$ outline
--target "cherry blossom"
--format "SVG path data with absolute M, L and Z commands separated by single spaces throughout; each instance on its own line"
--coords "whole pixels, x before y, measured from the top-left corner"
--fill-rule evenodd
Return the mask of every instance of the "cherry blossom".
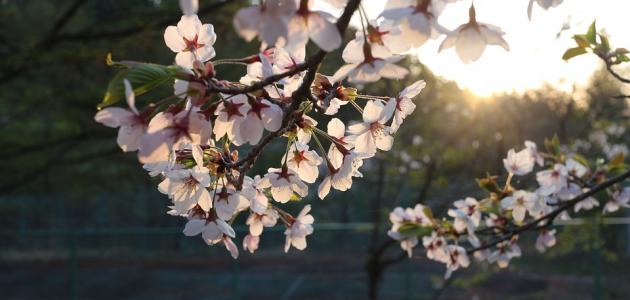
M 249 98 L 249 107 L 246 106 L 245 109 L 249 108 L 243 120 L 240 122 L 239 129 L 240 138 L 236 138 L 235 141 L 242 141 L 254 145 L 258 143 L 262 137 L 263 129 L 274 132 L 280 129 L 282 118 L 282 109 L 276 105 L 263 98 L 258 97 L 256 98 Z
M 302 143 L 297 140 L 291 147 L 283 159 L 283 162 L 286 158 L 288 168 L 296 172 L 301 180 L 307 183 L 314 183 L 319 175 L 319 171 L 318 166 L 322 163 L 323 159 L 316 153 L 318 152 L 309 149 L 308 145 Z
M 481 213 L 478 201 L 472 197 L 468 197 L 462 200 L 458 200 L 454 202 L 455 209 L 449 209 L 448 215 L 455 218 L 454 225 L 455 230 L 459 232 L 472 228 L 479 226 L 481 218 Z
M 539 6 L 545 10 L 548 10 L 549 8 L 556 7 L 561 4 L 564 0 L 530 0 L 528 6 L 527 12 L 528 16 L 528 19 L 531 20 L 533 7 L 534 2 L 536 2 L 538 6 Z
M 432 232 L 431 236 L 423 236 L 423 245 L 427 252 L 427 257 L 433 260 L 446 263 L 450 259 L 446 240 L 443 237 L 439 236 L 434 232 Z
M 101 110 L 94 117 L 95 121 L 100 123 L 108 127 L 117 128 L 119 127 L 117 142 L 120 148 L 125 152 L 136 151 L 141 147 L 140 139 L 147 129 L 147 125 L 135 106 L 135 96 L 130 83 L 126 78 L 123 81 L 125 88 L 125 95 L 129 109 L 126 109 L 118 107 L 108 107 Z
M 565 162 L 565 166 L 569 175 L 579 178 L 583 177 L 588 171 L 588 168 L 572 158 L 570 158 Z
M 206 219 L 192 219 L 187 222 L 183 231 L 184 235 L 189 236 L 195 236 L 200 234 L 205 242 L 209 245 L 213 245 L 225 240 L 223 238 L 225 234 L 229 237 L 235 237 L 235 233 L 231 226 L 223 220 L 213 217 Z
M 164 40 L 166 44 L 173 52 L 177 53 L 175 60 L 178 65 L 189 69 L 193 67 L 193 62 L 196 60 L 203 62 L 213 59 L 216 54 L 213 46 L 216 40 L 216 35 L 212 24 L 202 24 L 197 15 L 194 14 L 190 15 L 183 15 L 176 26 L 168 26 L 164 33 Z
M 268 208 L 262 214 L 254 213 L 250 214 L 246 222 L 247 225 L 249 225 L 249 231 L 250 235 L 255 236 L 260 236 L 263 231 L 263 227 L 272 227 L 276 225 L 278 217 L 278 212 L 272 208 Z
M 243 242 L 243 249 L 249 251 L 250 253 L 254 253 L 258 248 L 259 246 L 260 236 L 256 236 L 249 234 L 244 237 Z
M 250 209 L 254 212 L 259 214 L 263 214 L 267 211 L 269 203 L 268 204 L 268 199 L 261 187 L 262 183 L 262 179 L 260 175 L 256 175 L 253 179 L 250 177 L 245 177 L 243 187 L 242 193 L 250 202 Z
M 536 179 L 540 187 L 537 192 L 542 195 L 547 196 L 561 191 L 566 188 L 568 188 L 567 179 L 568 172 L 565 166 L 561 164 L 555 164 L 553 169 L 541 171 L 536 174 Z
M 297 174 L 292 170 L 284 167 L 282 168 L 269 168 L 267 173 L 263 178 L 259 186 L 263 188 L 271 187 L 271 192 L 273 199 L 281 203 L 285 203 L 290 200 L 294 192 L 298 194 L 299 196 L 304 197 L 308 194 L 308 186 L 302 182 Z
M 352 151 L 346 153 L 341 155 L 338 166 L 335 166 L 330 159 L 327 164 L 328 168 L 328 174 L 320 184 L 318 190 L 318 195 L 320 199 L 324 199 L 330 191 L 331 187 L 341 191 L 345 191 L 352 187 L 352 177 L 360 177 L 364 176 L 357 170 L 363 165 L 363 157 Z
M 409 49 L 421 47 L 428 39 L 436 39 L 447 30 L 437 23 L 437 18 L 439 11 L 434 9 L 433 4 L 431 0 L 413 1 L 415 0 L 400 0 L 398 1 L 388 1 L 384 11 L 381 15 L 384 19 L 390 21 L 399 26 L 401 33 L 400 42 L 407 43 L 397 48 L 398 52 L 403 52 Z
M 469 13 L 470 18 L 469 22 L 460 26 L 453 32 L 448 35 L 439 47 L 439 51 L 454 47 L 459 58 L 465 63 L 469 63 L 478 60 L 483 53 L 487 45 L 497 45 L 509 52 L 509 47 L 507 43 L 503 38 L 504 33 L 498 27 L 476 21 L 474 6 L 471 6 Z
M 524 143 L 526 147 L 530 152 L 534 160 L 538 166 L 544 166 L 544 159 L 537 149 L 537 145 L 534 142 L 530 141 L 525 141 Z
M 218 217 L 224 220 L 230 220 L 235 213 L 248 207 L 249 207 L 249 200 L 239 192 L 232 189 L 224 186 L 216 189 L 212 191 L 213 198 L 215 205 L 215 210 Z
M 291 246 L 299 250 L 304 250 L 307 244 L 306 241 L 306 236 L 307 236 L 313 233 L 313 229 L 312 225 L 315 219 L 309 214 L 311 207 L 310 205 L 305 205 L 303 209 L 295 219 L 289 221 L 288 227 L 285 231 L 286 239 L 284 251 L 287 252 Z
M 237 13 L 234 19 L 234 25 L 238 34 L 246 40 L 250 41 L 258 35 L 260 40 L 268 45 L 272 46 L 279 42 L 285 43 L 288 36 L 288 24 L 289 18 L 296 8 L 295 4 L 295 0 L 266 0 L 260 5 L 240 9 Z
M 251 109 L 247 96 L 243 95 L 237 95 L 220 103 L 217 107 L 215 114 L 217 116 L 213 130 L 214 134 L 217 139 L 227 135 L 227 137 L 237 145 L 241 145 L 244 141 L 241 135 L 240 126 L 244 121 L 246 116 L 249 116 L 249 112 Z
M 506 197 L 501 200 L 501 205 L 503 209 L 510 209 L 512 212 L 512 216 L 516 222 L 520 223 L 524 220 L 526 215 L 527 211 L 530 211 L 530 214 L 534 214 L 533 210 L 535 207 L 538 196 L 534 193 L 529 192 L 520 190 L 514 192 L 511 196 Z
M 405 210 L 401 208 L 396 208 L 389 216 L 392 226 L 388 233 L 389 236 L 394 239 L 400 241 L 401 248 L 407 252 L 409 257 L 412 257 L 412 250 L 418 243 L 418 238 L 414 236 L 407 236 L 399 231 L 402 226 L 409 223 L 420 225 L 430 225 L 431 223 L 430 219 L 425 214 L 423 205 L 418 204 L 413 209 L 409 208 Z
M 174 210 L 181 214 L 185 213 L 196 205 L 205 211 L 209 211 L 212 206 L 211 196 L 206 188 L 210 186 L 210 180 L 209 169 L 203 166 L 203 162 L 197 159 L 195 166 L 189 169 L 180 169 L 171 171 L 166 174 L 166 178 L 158 185 L 158 190 L 167 195 L 173 200 L 174 206 Z
M 587 211 L 599 206 L 599 201 L 593 197 L 589 197 L 579 202 L 574 206 L 574 212 L 580 212 L 578 211 L 583 210 Z
M 344 52 L 343 59 L 347 64 L 338 69 L 333 76 L 333 81 L 341 81 L 347 77 L 349 82 L 354 83 L 364 83 L 377 81 L 383 77 L 393 79 L 402 79 L 410 72 L 406 69 L 394 64 L 402 59 L 402 56 L 379 57 L 377 53 L 373 53 L 370 47 L 353 47 Z
M 330 52 L 340 47 L 342 40 L 341 36 L 336 26 L 330 20 L 334 19 L 332 15 L 322 11 L 314 11 L 309 8 L 312 6 L 311 0 L 300 0 L 298 8 L 293 16 L 289 19 L 288 28 L 288 40 L 287 47 L 292 49 L 304 47 L 310 38 L 318 47 L 325 51 Z
M 497 247 L 498 249 L 491 253 L 487 260 L 491 263 L 496 262 L 500 268 L 505 268 L 509 265 L 509 261 L 513 258 L 520 257 L 522 253 L 520 247 L 516 244 L 517 238 L 500 243 Z
M 603 212 L 606 213 L 611 213 L 617 211 L 621 207 L 630 208 L 630 187 L 622 189 L 624 190 L 614 192 L 611 198 L 604 207 Z
M 445 279 L 448 279 L 454 271 L 458 270 L 461 267 L 465 268 L 470 265 L 470 261 L 465 249 L 463 247 L 455 245 L 448 245 L 447 247 L 448 255 L 448 259 L 446 263 L 447 271 L 445 275 Z
M 388 101 L 387 106 L 387 111 L 394 111 L 393 118 L 392 122 L 390 126 L 392 134 L 398 130 L 404 119 L 414 111 L 416 106 L 411 99 L 417 96 L 422 90 L 426 85 L 425 81 L 421 80 L 415 82 L 401 91 L 396 98 L 392 98 Z
M 555 245 L 556 243 L 556 237 L 555 239 L 556 230 L 554 229 L 550 230 L 544 229 L 542 229 L 537 239 L 535 244 L 538 251 L 542 253 L 546 251 L 546 249 L 551 247 Z
M 149 122 L 146 134 L 141 139 L 141 145 L 139 153 L 139 160 L 143 163 L 153 163 L 167 160 L 172 150 L 180 149 L 182 145 L 189 144 L 199 145 L 209 143 L 213 130 L 211 122 L 200 112 L 198 108 L 189 107 L 179 111 L 169 111 L 157 113 Z
M 505 168 L 509 173 L 520 176 L 525 175 L 531 172 L 533 168 L 534 164 L 534 158 L 531 153 L 529 149 L 523 149 L 517 153 L 514 149 L 510 149 L 507 154 L 507 158 L 503 159 L 503 163 Z
M 348 133 L 357 136 L 354 144 L 356 152 L 365 154 L 367 158 L 375 155 L 377 149 L 387 151 L 391 149 L 393 142 L 393 138 L 390 134 L 390 128 L 384 124 L 392 117 L 387 111 L 384 104 L 379 101 L 372 100 L 367 102 L 362 114 L 363 118 L 363 122 L 348 126 Z

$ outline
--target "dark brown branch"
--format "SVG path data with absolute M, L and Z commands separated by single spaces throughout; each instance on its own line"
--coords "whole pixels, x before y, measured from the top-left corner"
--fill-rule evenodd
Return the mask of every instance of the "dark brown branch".
M 617 183 L 621 182 L 630 177 L 630 169 L 621 174 L 607 180 L 597 185 L 585 193 L 581 194 L 570 200 L 565 202 L 559 207 L 548 214 L 517 228 L 512 230 L 508 234 L 489 243 L 473 248 L 467 250 L 468 254 L 487 249 L 495 246 L 502 242 L 509 240 L 514 236 L 518 235 L 518 234 L 531 229 L 542 229 L 551 226 L 556 217 L 561 213 L 575 206 L 579 202 L 600 192 L 608 188 Z M 541 225 L 544 221 L 545 223 Z
M 615 77 L 618 80 L 624 83 L 630 84 L 630 79 L 628 79 L 623 77 L 614 70 L 612 68 L 612 63 L 609 61 L 605 59 L 606 65 L 606 67 L 609 73 Z
M 283 134 L 293 126 L 296 119 L 295 113 L 302 99 L 309 99 L 311 85 L 315 78 L 316 73 L 327 53 L 320 49 L 313 55 L 308 58 L 305 62 L 286 72 L 275 75 L 249 86 L 242 88 L 227 88 L 225 89 L 215 86 L 210 87 L 209 92 L 219 92 L 229 94 L 242 94 L 251 92 L 262 89 L 265 86 L 284 78 L 303 71 L 307 71 L 300 86 L 292 95 L 292 103 L 284 109 L 284 116 L 281 129 L 266 136 L 251 150 L 245 158 L 235 163 L 232 167 L 238 167 L 240 174 L 238 181 L 236 184 L 237 187 L 241 185 L 243 181 L 245 173 L 249 170 L 258 156 L 267 145 L 275 138 Z M 350 19 L 359 6 L 361 0 L 350 0 L 346 6 L 343 13 L 338 20 L 336 24 L 340 34 L 343 35 L 349 24 Z
M 39 44 L 39 46 L 47 46 L 54 42 L 58 36 L 58 34 L 63 28 L 72 18 L 76 13 L 80 7 L 87 1 L 83 0 L 75 0 L 68 8 L 57 20 L 53 26 L 53 27 L 49 33 Z

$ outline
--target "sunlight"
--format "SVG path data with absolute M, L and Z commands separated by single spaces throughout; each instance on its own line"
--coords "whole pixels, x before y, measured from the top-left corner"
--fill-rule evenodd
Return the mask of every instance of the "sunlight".
M 508 1 L 492 0 L 479 0 L 475 1 L 478 21 L 495 25 L 500 27 L 507 33 L 504 37 L 510 46 L 509 53 L 496 46 L 489 47 L 479 61 L 467 65 L 460 61 L 452 48 L 438 54 L 437 50 L 443 38 L 430 41 L 416 51 L 420 61 L 424 63 L 436 74 L 450 80 L 456 81 L 460 87 L 467 89 L 481 97 L 486 97 L 496 93 L 513 92 L 521 93 L 528 89 L 539 88 L 547 84 L 565 91 L 571 91 L 575 86 L 579 88 L 587 84 L 591 74 L 601 65 L 595 56 L 581 56 L 566 62 L 561 59 L 563 52 L 574 44 L 571 38 L 573 34 L 584 32 L 593 20 L 597 18 L 598 28 L 603 29 L 613 37 L 611 43 L 613 47 L 630 47 L 630 36 L 624 33 L 630 22 L 625 15 L 630 8 L 630 2 L 609 0 L 595 1 L 565 1 L 558 7 L 546 11 L 534 6 L 532 21 L 527 20 L 527 0 Z M 467 20 L 470 1 L 461 1 L 454 4 L 449 4 L 439 19 L 441 24 L 452 30 Z M 366 7 L 368 14 L 374 17 L 381 13 L 386 0 L 371 1 Z M 561 31 L 566 22 L 569 28 Z

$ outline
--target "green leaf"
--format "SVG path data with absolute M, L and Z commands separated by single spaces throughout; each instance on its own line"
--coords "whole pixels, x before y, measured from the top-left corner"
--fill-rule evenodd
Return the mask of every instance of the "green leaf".
M 586 48 L 576 47 L 575 48 L 571 48 L 565 51 L 565 52 L 562 57 L 563 60 L 568 60 L 576 56 L 581 55 L 587 53 Z
M 403 235 L 409 237 L 421 237 L 429 235 L 433 230 L 434 229 L 430 226 L 423 226 L 413 223 L 405 223 L 399 228 L 399 232 Z
M 587 159 L 583 156 L 579 154 L 572 154 L 572 157 L 573 159 L 581 164 L 586 167 L 589 167 L 589 163 Z
M 573 38 L 578 46 L 582 48 L 586 48 L 590 47 L 590 43 L 587 39 L 585 35 L 574 35 Z
M 490 176 L 488 173 L 485 178 L 477 178 L 476 180 L 479 187 L 489 192 L 498 194 L 501 193 L 501 189 L 496 181 L 497 176 Z
M 594 22 L 590 25 L 585 37 L 590 43 L 594 45 L 597 44 L 596 37 L 596 21 L 592 21 Z
M 123 67 L 112 79 L 109 83 L 103 99 L 101 103 L 96 107 L 99 109 L 109 106 L 119 101 L 124 98 L 125 94 L 123 81 L 125 78 L 129 80 L 136 96 L 141 95 L 161 85 L 171 81 L 175 78 L 176 72 L 180 71 L 180 67 L 168 66 L 164 66 L 155 64 L 132 62 L 112 62 L 110 56 L 108 61 L 111 65 Z
M 601 34 L 598 34 L 600 38 L 601 44 L 601 46 L 605 53 L 608 53 L 610 50 L 610 45 L 608 39 L 605 35 Z
M 621 152 L 614 156 L 608 164 L 609 169 L 615 169 L 623 167 L 625 158 L 623 153 Z

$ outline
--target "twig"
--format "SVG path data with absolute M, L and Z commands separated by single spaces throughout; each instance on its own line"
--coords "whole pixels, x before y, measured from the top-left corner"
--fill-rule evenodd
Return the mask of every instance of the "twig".
M 497 245 L 500 243 L 510 239 L 514 236 L 522 232 L 532 229 L 542 229 L 551 226 L 558 215 L 564 211 L 571 208 L 581 201 L 596 194 L 601 191 L 617 183 L 621 182 L 630 177 L 630 169 L 621 174 L 607 180 L 597 185 L 585 193 L 581 194 L 570 200 L 565 202 L 558 208 L 548 214 L 517 228 L 506 235 L 487 244 L 482 245 L 478 247 L 466 250 L 468 254 L 487 249 Z M 542 225 L 539 224 L 546 221 L 546 223 Z

